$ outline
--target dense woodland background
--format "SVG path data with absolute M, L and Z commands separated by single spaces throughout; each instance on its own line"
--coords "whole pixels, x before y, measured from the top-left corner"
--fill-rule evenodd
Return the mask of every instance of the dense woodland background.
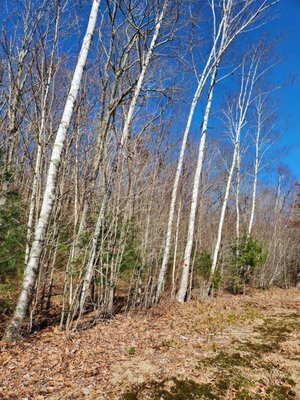
M 149 307 L 168 295 L 181 302 L 195 298 L 200 299 L 224 290 L 240 295 L 252 286 L 266 289 L 274 285 L 287 288 L 298 284 L 300 272 L 298 214 L 300 200 L 294 176 L 282 163 L 286 151 L 276 144 L 285 131 L 285 117 L 280 110 L 280 90 L 285 85 L 292 84 L 293 78 L 280 77 L 281 60 L 276 48 L 279 39 L 268 34 L 268 22 L 276 17 L 276 2 L 259 0 L 199 0 L 195 1 L 127 0 L 86 1 L 66 0 L 21 0 L 2 3 L 0 13 L 2 27 L 0 39 L 0 122 L 1 157 L 0 234 L 0 310 L 3 326 L 7 324 L 6 338 L 14 338 L 21 332 L 35 329 L 53 318 L 66 330 L 75 328 L 83 315 L 92 310 L 90 321 L 111 316 L 119 310 Z M 78 95 L 69 94 L 79 53 L 83 45 L 89 53 L 83 69 Z M 86 31 L 92 4 L 97 18 L 91 47 L 86 46 Z M 74 104 L 68 124 L 61 118 L 67 102 Z M 66 130 L 66 138 L 58 145 L 56 134 Z M 52 149 L 62 151 L 55 159 Z M 40 211 L 47 205 L 48 215 Z M 17 308 L 9 325 L 16 303 Z

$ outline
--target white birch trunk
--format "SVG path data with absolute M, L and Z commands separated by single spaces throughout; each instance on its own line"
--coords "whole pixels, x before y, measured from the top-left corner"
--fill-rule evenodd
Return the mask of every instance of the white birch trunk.
M 234 151 L 230 170 L 228 175 L 226 188 L 224 197 L 222 207 L 219 223 L 216 243 L 213 255 L 213 258 L 211 270 L 211 276 L 213 277 L 214 274 L 217 266 L 218 257 L 221 243 L 223 226 L 224 224 L 226 210 L 229 197 L 231 184 L 234 171 L 236 163 L 238 149 L 239 143 L 239 137 L 240 133 L 239 132 L 234 146 Z M 213 282 L 209 281 L 210 285 Z
M 195 93 L 191 106 L 188 118 L 186 127 L 184 133 L 180 152 L 176 171 L 175 178 L 172 191 L 170 208 L 168 221 L 166 238 L 165 242 L 163 258 L 162 263 L 159 274 L 157 286 L 156 299 L 158 303 L 160 296 L 164 283 L 165 277 L 167 271 L 171 245 L 173 225 L 178 188 L 179 188 L 179 180 L 181 176 L 183 165 L 184 158 L 187 142 L 188 137 L 190 130 L 192 119 L 194 115 L 195 109 L 197 104 L 204 85 L 200 82 Z
M 165 0 L 163 7 L 157 19 L 154 32 L 149 49 L 146 55 L 134 92 L 124 124 L 119 151 L 123 152 L 127 142 L 131 124 L 133 119 L 134 113 L 147 70 L 151 60 L 156 44 L 157 40 L 169 1 L 170 0 Z M 89 259 L 86 270 L 79 302 L 80 314 L 83 312 L 85 302 L 89 287 L 93 276 L 95 265 L 95 261 L 100 234 L 104 219 L 107 204 L 112 190 L 111 186 L 113 177 L 108 184 L 109 186 L 106 191 L 95 229 L 92 242 L 92 246 Z M 117 165 L 119 157 L 119 153 L 118 152 L 113 168 Z
M 172 285 L 171 294 L 172 298 L 175 298 L 176 286 L 176 274 L 177 254 L 178 244 L 179 234 L 180 218 L 181 214 L 181 210 L 182 206 L 181 201 L 179 201 L 177 218 L 176 227 L 175 238 L 174 257 L 172 271 Z
M 209 291 L 216 270 L 222 237 L 222 233 L 230 190 L 237 159 L 239 155 L 241 131 L 245 123 L 246 114 L 248 110 L 256 77 L 259 60 L 256 59 L 254 55 L 247 70 L 245 64 L 246 62 L 244 58 L 241 74 L 242 73 L 240 92 L 237 103 L 237 111 L 236 120 L 229 121 L 229 124 L 234 131 L 233 135 L 234 136 L 234 147 L 232 161 L 227 180 L 226 188 L 222 206 L 218 229 L 217 238 L 213 255 L 211 270 L 208 286 Z M 233 116 L 230 114 L 229 119 Z
M 216 64 L 212 73 L 211 81 L 207 103 L 203 120 L 200 143 L 199 144 L 198 159 L 194 179 L 192 197 L 190 213 L 189 220 L 188 231 L 183 262 L 180 286 L 176 297 L 179 302 L 184 302 L 188 288 L 191 256 L 194 236 L 195 222 L 198 199 L 200 185 L 200 181 L 204 157 L 205 148 L 209 117 L 212 103 L 214 90 L 216 82 L 216 78 L 218 67 Z
M 240 170 L 241 161 L 240 146 L 238 146 L 237 154 L 237 158 L 236 179 L 236 235 L 237 241 L 239 244 L 240 234 L 240 187 L 241 183 Z M 238 254 L 238 249 L 237 251 L 237 256 Z
M 74 106 L 78 93 L 85 65 L 95 29 L 100 0 L 94 0 L 92 6 L 87 28 L 72 80 L 70 89 L 56 137 L 51 156 L 41 210 L 35 231 L 34 238 L 25 273 L 22 290 L 12 319 L 6 331 L 5 336 L 5 340 L 12 340 L 18 337 L 22 323 L 28 312 L 32 301 L 36 281 L 40 265 L 40 260 L 54 202 L 58 171 L 61 163 L 61 157 Z

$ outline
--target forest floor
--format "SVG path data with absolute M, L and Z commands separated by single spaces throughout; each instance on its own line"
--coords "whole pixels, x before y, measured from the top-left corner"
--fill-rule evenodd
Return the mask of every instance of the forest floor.
M 272 399 L 277 400 L 300 399 L 300 290 L 293 289 L 285 290 L 275 289 L 267 291 L 254 291 L 244 296 L 220 295 L 213 299 L 181 305 L 174 302 L 166 302 L 147 311 L 133 312 L 127 316 L 120 314 L 108 321 L 103 321 L 88 329 L 72 332 L 68 336 L 57 327 L 48 327 L 15 344 L 2 343 L 0 354 L 0 400 L 80 399 L 97 400 L 115 399 L 126 400 L 162 399 L 170 400 L 207 399 Z

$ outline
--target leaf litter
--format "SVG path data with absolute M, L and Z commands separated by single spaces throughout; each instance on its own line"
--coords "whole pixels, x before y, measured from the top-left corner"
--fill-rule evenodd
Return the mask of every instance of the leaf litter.
M 0 400 L 82 399 L 95 400 L 117 399 L 124 400 L 164 399 L 169 400 L 200 399 L 262 399 L 277 400 L 300 399 L 300 291 L 295 289 L 284 290 L 274 289 L 267 291 L 253 291 L 244 297 L 225 294 L 199 302 L 195 301 L 182 305 L 169 301 L 145 311 L 133 311 L 127 315 L 118 314 L 112 320 L 102 321 L 88 329 L 75 331 L 67 334 L 56 327 L 49 327 L 33 334 L 19 343 L 2 343 L 0 351 Z

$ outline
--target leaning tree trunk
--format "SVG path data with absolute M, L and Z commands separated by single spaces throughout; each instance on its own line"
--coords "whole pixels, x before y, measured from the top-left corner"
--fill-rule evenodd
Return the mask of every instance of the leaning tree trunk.
M 184 302 L 186 295 L 188 287 L 190 267 L 190 262 L 191 256 L 194 237 L 195 222 L 198 199 L 201 173 L 203 164 L 204 155 L 209 118 L 213 97 L 214 90 L 215 86 L 218 67 L 218 63 L 217 62 L 212 73 L 210 88 L 202 126 L 201 137 L 199 145 L 198 158 L 194 180 L 190 212 L 188 229 L 187 238 L 185 249 L 183 265 L 182 269 L 180 286 L 176 297 L 179 302 Z
M 217 266 L 218 257 L 220 249 L 221 244 L 222 234 L 225 217 L 230 191 L 231 184 L 234 171 L 236 163 L 239 143 L 239 137 L 240 133 L 238 133 L 236 141 L 234 147 L 234 151 L 230 170 L 228 175 L 226 188 L 224 197 L 222 205 L 221 215 L 220 217 L 218 229 L 217 238 L 213 255 L 213 258 L 211 270 L 211 276 L 213 277 L 214 274 Z M 209 282 L 209 287 L 211 284 L 211 279 Z
M 94 0 L 91 10 L 87 28 L 72 80 L 71 85 L 60 124 L 57 133 L 51 156 L 41 210 L 35 231 L 34 238 L 25 272 L 22 290 L 14 314 L 10 323 L 5 332 L 4 339 L 9 340 L 13 340 L 19 337 L 21 326 L 28 312 L 31 305 L 34 293 L 35 285 L 40 266 L 40 260 L 54 202 L 58 173 L 61 162 L 62 153 L 74 106 L 78 93 L 85 65 L 95 29 L 100 0 Z

